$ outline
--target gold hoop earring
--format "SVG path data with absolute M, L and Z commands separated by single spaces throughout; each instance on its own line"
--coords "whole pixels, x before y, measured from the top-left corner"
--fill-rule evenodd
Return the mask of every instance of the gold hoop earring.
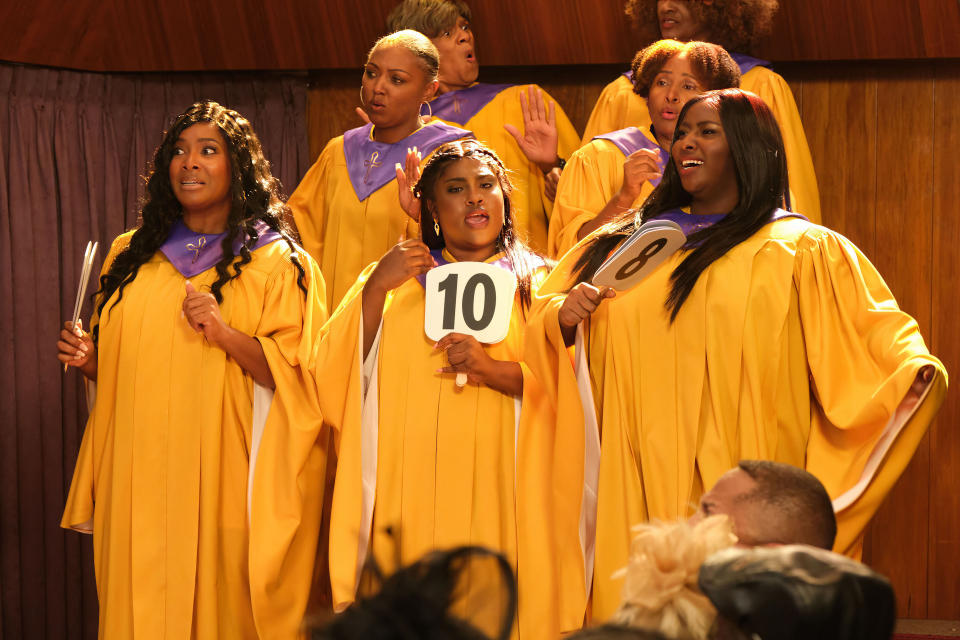
M 439 239 L 440 235 L 440 228 L 437 220 L 435 218 L 434 220 L 434 228 L 435 234 Z
M 433 119 L 432 107 L 429 101 L 424 101 L 426 102 L 421 103 L 421 106 L 419 115 L 422 117 L 425 114 L 422 114 L 422 106 L 427 106 L 428 110 L 428 114 L 426 114 L 429 118 Z

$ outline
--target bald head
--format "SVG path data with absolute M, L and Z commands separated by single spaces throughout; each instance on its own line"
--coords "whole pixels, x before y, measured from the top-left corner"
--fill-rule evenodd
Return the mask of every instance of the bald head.
M 703 495 L 696 518 L 722 513 L 730 516 L 734 524 L 734 530 L 742 545 L 753 546 L 772 544 L 805 544 L 826 549 L 832 549 L 836 534 L 836 521 L 829 495 L 816 477 L 802 469 L 781 463 L 766 461 L 744 460 L 734 469 L 723 475 L 709 492 Z

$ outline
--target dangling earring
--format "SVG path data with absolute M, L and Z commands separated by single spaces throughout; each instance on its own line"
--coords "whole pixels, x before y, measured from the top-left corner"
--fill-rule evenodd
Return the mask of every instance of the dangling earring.
M 435 234 L 439 239 L 440 235 L 440 228 L 437 220 L 435 218 L 434 220 L 434 228 Z
M 419 120 L 423 123 L 422 119 L 424 115 L 422 112 L 422 107 L 427 105 L 428 110 L 428 114 L 425 114 L 432 120 L 433 118 L 432 107 L 429 101 L 422 102 L 418 115 Z

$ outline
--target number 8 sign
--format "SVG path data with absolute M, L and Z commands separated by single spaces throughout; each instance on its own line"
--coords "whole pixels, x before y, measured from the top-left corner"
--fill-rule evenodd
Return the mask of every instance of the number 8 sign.
M 432 269 L 426 274 L 425 287 L 425 312 L 424 327 L 426 335 L 432 340 L 438 341 L 446 335 L 453 332 L 472 336 L 479 342 L 489 344 L 502 341 L 508 335 L 517 282 L 515 275 L 509 271 L 491 264 L 476 262 L 459 262 L 448 264 Z M 466 382 L 466 374 L 458 374 L 457 384 L 461 386 Z
M 621 245 L 597 270 L 592 280 L 592 285 L 610 287 L 620 291 L 625 291 L 636 285 L 673 254 L 685 243 L 686 237 L 678 224 L 667 220 L 653 220 L 644 224 L 628 238 Z

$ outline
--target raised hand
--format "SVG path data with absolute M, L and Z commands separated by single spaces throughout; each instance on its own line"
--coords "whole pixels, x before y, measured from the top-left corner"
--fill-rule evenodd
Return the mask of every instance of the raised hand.
M 631 205 L 641 193 L 644 182 L 661 177 L 662 173 L 658 165 L 659 152 L 649 149 L 641 149 L 629 155 L 626 159 L 623 166 L 624 172 L 624 177 L 620 192 L 623 202 L 629 201 Z
M 92 380 L 96 380 L 97 361 L 97 353 L 95 345 L 89 333 L 82 331 L 82 321 L 78 320 L 75 326 L 69 321 L 64 323 L 57 345 L 58 349 L 58 360 L 67 366 L 79 368 L 86 377 Z
M 526 94 L 521 93 L 520 98 L 524 129 L 522 134 L 513 124 L 503 124 L 504 128 L 513 136 L 525 156 L 540 167 L 542 172 L 547 173 L 557 163 L 558 135 L 555 114 L 555 103 L 551 101 L 546 106 L 541 89 L 529 85 Z
M 414 222 L 419 222 L 421 213 L 421 200 L 414 195 L 413 189 L 421 177 L 421 167 L 422 156 L 417 147 L 408 148 L 403 168 L 398 162 L 395 166 L 399 200 L 401 207 Z
M 430 269 L 436 266 L 436 262 L 430 254 L 429 248 L 419 239 L 402 240 L 381 258 L 371 275 L 366 286 L 385 293 L 398 287 L 410 278 L 426 273 Z

